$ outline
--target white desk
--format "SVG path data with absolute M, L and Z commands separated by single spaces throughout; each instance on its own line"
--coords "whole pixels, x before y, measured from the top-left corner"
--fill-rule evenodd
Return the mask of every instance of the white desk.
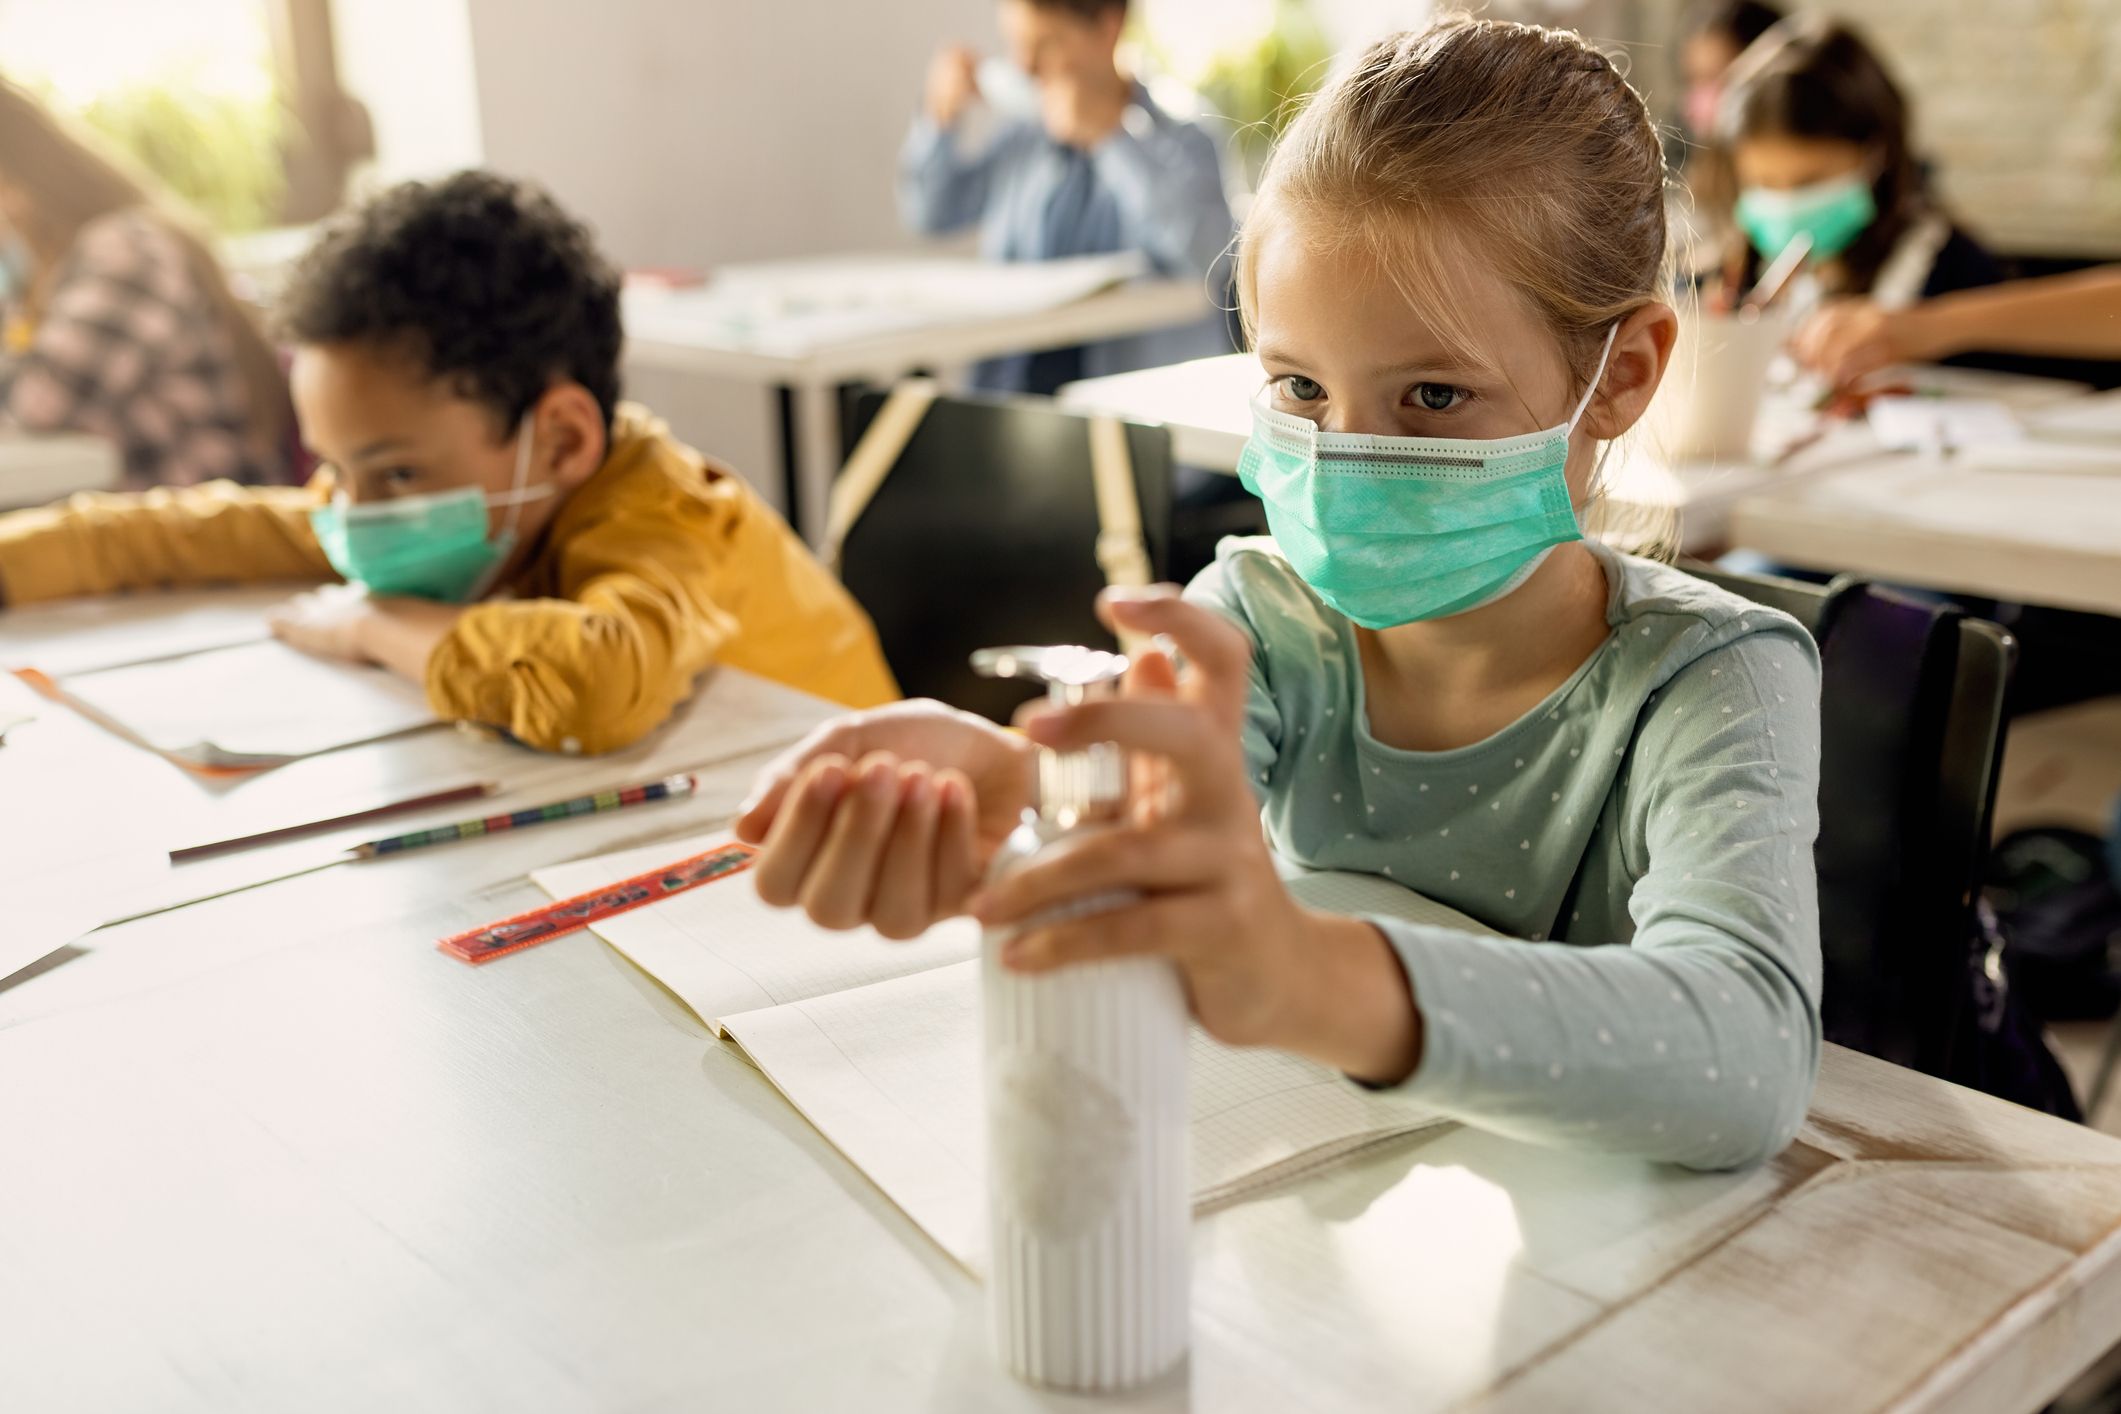
M 117 489 L 123 482 L 123 466 L 116 446 L 105 438 L 76 433 L 30 434 L 0 427 L 0 510 L 45 504 L 80 491 Z
M 844 323 L 837 331 L 816 322 L 795 321 L 791 329 L 732 320 L 718 309 L 715 291 L 630 288 L 626 296 L 627 360 L 638 366 L 739 380 L 779 388 L 784 397 L 784 463 L 794 523 L 813 545 L 820 543 L 829 491 L 841 460 L 837 392 L 839 384 L 858 379 L 889 381 L 920 367 L 947 367 L 996 356 L 1107 340 L 1198 321 L 1211 311 L 1204 286 L 1196 280 L 1136 280 L 1045 308 L 1006 307 L 982 314 L 959 308 L 931 316 Z
M 2077 439 L 2089 458 L 2071 471 L 2026 471 L 2039 447 L 2020 460 L 2008 449 L 1985 450 L 1974 466 L 1963 456 L 1914 455 L 1872 461 L 1806 485 L 1769 488 L 1741 501 L 1733 511 L 1732 539 L 1787 563 L 1825 570 L 1846 570 L 1895 581 L 2031 604 L 2121 615 L 2121 428 L 2110 440 Z
M 0 991 L 0 1332 L 0 1408 L 84 1411 L 749 1409 L 1032 1410 L 1082 1406 L 1009 1383 L 987 1358 L 980 1292 L 747 1066 L 603 943 L 580 934 L 474 970 L 435 952 L 434 938 L 536 901 L 525 868 L 659 831 L 692 831 L 732 807 L 758 758 L 717 766 L 682 818 L 652 809 L 495 837 L 397 860 L 371 875 L 333 870 L 91 935 L 73 957 Z M 1186 1372 L 1110 1407 L 1134 1410 L 2033 1410 L 2121 1335 L 2121 1141 L 1832 1049 L 1809 1123 L 1789 1152 L 1748 1175 L 1706 1175 L 1537 1148 L 1454 1128 L 1372 1153 L 1203 1219 L 1197 1228 L 1196 1351 Z M 72 752 L 28 734 L 0 752 Z M 791 732 L 823 713 L 798 700 L 786 712 Z
M 1709 554 L 1729 542 L 1770 549 L 1739 537 L 1732 518 L 1737 507 L 1754 496 L 1793 494 L 1861 467 L 1898 461 L 1883 454 L 1864 426 L 1846 425 L 1777 464 L 1664 463 L 1636 436 L 1615 444 L 1604 472 L 1604 495 L 1618 507 L 1677 511 L 1681 521 L 1683 551 Z M 1265 379 L 1252 354 L 1237 354 L 1076 382 L 1059 391 L 1062 405 L 1168 425 L 1175 461 L 1231 473 L 1250 430 L 1250 401 Z M 2081 385 L 1947 369 L 1924 369 L 1917 374 L 1923 386 L 2003 400 L 2022 410 L 2037 409 L 2082 392 Z M 1808 424 L 1800 403 L 1786 396 L 1763 407 L 1760 448 L 1785 444 Z M 1857 563 L 1844 563 L 1830 567 L 1863 568 Z

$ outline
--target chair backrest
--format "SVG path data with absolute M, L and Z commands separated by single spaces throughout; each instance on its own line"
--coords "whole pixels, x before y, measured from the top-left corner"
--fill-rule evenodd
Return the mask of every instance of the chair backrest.
M 968 658 L 977 648 L 1018 643 L 1079 643 L 1115 646 L 1094 615 L 1094 598 L 1106 582 L 1096 554 L 1100 526 L 1091 461 L 1090 419 L 1041 401 L 949 395 L 935 400 L 840 547 L 841 578 L 874 620 L 887 659 L 907 695 L 930 696 L 1003 722 L 1036 687 L 973 675 Z M 1123 423 L 1152 577 L 1168 574 L 1171 468 L 1169 434 L 1162 426 Z M 874 419 L 886 395 L 868 392 L 855 399 L 855 437 Z
M 1825 588 L 1784 580 L 1695 571 L 1735 593 L 1791 613 L 1815 635 L 1822 656 L 1822 745 L 1819 837 L 1816 847 L 1824 973 L 1823 1007 L 1827 1039 L 1934 1074 L 1947 1074 L 1968 993 L 1967 964 L 1973 905 L 1985 867 L 2004 735 L 2004 706 L 2014 650 L 2010 638 L 1994 624 L 1965 617 L 1958 609 L 1846 577 Z

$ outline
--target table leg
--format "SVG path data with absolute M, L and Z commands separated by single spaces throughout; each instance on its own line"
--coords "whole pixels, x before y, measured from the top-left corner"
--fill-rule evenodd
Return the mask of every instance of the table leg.
M 830 383 L 797 383 L 784 388 L 784 447 L 788 460 L 791 523 L 813 548 L 823 548 L 831 490 L 840 465 L 839 424 L 836 389 Z

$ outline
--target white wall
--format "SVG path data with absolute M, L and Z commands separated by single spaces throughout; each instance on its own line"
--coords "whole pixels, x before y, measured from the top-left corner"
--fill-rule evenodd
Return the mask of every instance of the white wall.
M 463 0 L 469 9 L 488 162 L 504 170 L 537 176 L 595 223 L 610 253 L 629 264 L 698 264 L 902 243 L 891 200 L 892 160 L 916 102 L 927 57 L 946 38 L 994 44 L 994 0 L 595 0 Z
M 954 39 L 990 48 L 996 44 L 994 0 L 467 0 L 487 164 L 538 179 L 594 226 L 607 253 L 624 264 L 711 267 L 722 262 L 911 245 L 898 224 L 891 191 L 895 153 L 917 102 L 927 59 L 937 44 Z M 763 491 L 774 491 L 777 467 L 770 401 L 761 394 L 693 379 L 636 376 L 628 390 L 670 419 L 679 434 L 739 465 Z
M 372 120 L 377 152 L 361 181 L 372 187 L 439 175 L 481 163 L 483 153 L 467 0 L 355 0 L 331 6 L 338 70 L 342 85 L 365 104 Z

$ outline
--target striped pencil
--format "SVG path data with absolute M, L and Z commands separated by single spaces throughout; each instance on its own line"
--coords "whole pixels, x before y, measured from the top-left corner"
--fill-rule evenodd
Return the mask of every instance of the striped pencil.
M 690 795 L 696 787 L 696 777 L 682 773 L 656 782 L 619 788 L 520 811 L 407 833 L 354 846 L 351 852 L 355 857 L 366 859 L 569 818 L 597 814 L 641 804 Z

